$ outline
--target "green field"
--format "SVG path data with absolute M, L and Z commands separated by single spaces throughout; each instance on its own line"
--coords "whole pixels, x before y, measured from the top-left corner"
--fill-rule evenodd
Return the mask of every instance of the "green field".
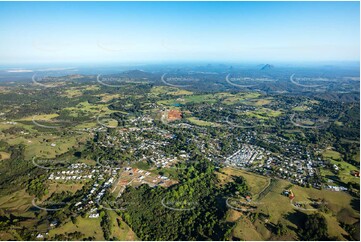
M 339 152 L 328 149 L 322 153 L 323 157 L 331 162 L 331 164 L 335 164 L 339 167 L 339 171 L 338 175 L 337 175 L 340 181 L 346 184 L 349 182 L 353 182 L 360 183 L 360 179 L 351 175 L 351 171 L 355 170 L 359 171 L 360 168 L 350 164 L 344 161 L 343 160 L 340 153 Z M 331 174 L 324 171 L 323 172 L 323 173 L 331 176 Z
M 136 235 L 131 229 L 121 218 L 121 217 L 116 214 L 116 212 L 112 211 L 107 211 L 108 215 L 109 215 L 112 222 L 111 233 L 111 237 L 115 237 L 117 240 L 122 241 L 130 241 L 139 240 Z M 120 222 L 119 227 L 118 225 L 118 221 Z
M 118 99 L 122 97 L 122 95 L 118 94 L 113 94 L 103 93 L 105 94 L 100 94 L 96 96 L 101 97 L 101 102 L 106 103 L 114 99 Z
M 79 231 L 84 234 L 85 234 L 84 238 L 89 236 L 93 237 L 94 236 L 96 240 L 104 240 L 103 232 L 101 227 L 100 224 L 101 219 L 99 218 L 84 218 L 78 215 L 77 219 L 76 224 L 74 224 L 70 221 L 63 225 L 57 228 L 53 229 L 49 231 L 49 237 L 50 241 L 53 237 L 54 239 L 55 234 L 65 234 L 65 232 L 70 233 L 77 231 Z
M 34 157 L 50 158 L 54 158 L 58 155 L 62 154 L 70 150 L 73 146 L 77 146 L 79 142 L 78 141 L 77 137 L 73 136 L 66 137 L 46 136 L 34 138 L 27 140 L 22 139 L 22 142 L 26 144 L 25 153 L 25 158 L 30 160 Z M 15 143 L 14 141 L 19 141 L 19 138 L 14 140 L 9 140 L 9 144 Z M 55 147 L 51 146 L 55 143 Z M 44 142 L 44 139 L 49 140 Z
M 8 209 L 17 211 L 18 213 L 22 213 L 32 206 L 32 202 L 33 196 L 31 196 L 23 189 L 21 190 L 17 191 L 8 195 L 1 196 L 0 199 L 0 207 L 3 209 Z
M 11 154 L 6 152 L 0 151 L 0 161 L 3 160 L 9 159 L 11 155 Z
M 109 114 L 115 112 L 113 111 L 108 109 L 108 104 L 91 104 L 88 102 L 82 102 L 73 107 L 63 109 L 69 111 L 70 111 L 70 115 L 76 117 L 77 117 L 80 115 L 94 115 L 102 113 L 103 114 Z
M 326 150 L 322 153 L 323 157 L 327 159 L 328 158 L 335 160 L 337 159 L 341 159 L 341 156 L 339 152 L 328 149 Z
M 156 86 L 151 89 L 150 96 L 157 96 L 163 94 L 171 95 L 176 96 L 188 95 L 192 95 L 194 93 L 183 89 L 175 88 L 177 87 L 163 86 Z
M 61 95 L 69 98 L 73 98 L 82 96 L 84 93 L 84 91 L 95 91 L 100 89 L 100 87 L 96 85 L 90 85 L 85 88 L 83 88 L 73 87 L 68 90 L 64 90 L 66 91 Z
M 226 177 L 221 177 L 222 180 L 229 180 L 231 175 L 232 176 L 239 176 L 243 177 L 246 181 L 250 189 L 250 191 L 253 196 L 257 195 L 264 189 L 269 185 L 269 178 L 242 170 L 229 167 L 225 167 L 220 171 L 224 173 L 228 176 Z M 220 173 L 219 173 L 217 174 L 224 175 Z
M 255 99 L 261 96 L 261 94 L 256 92 L 245 93 L 241 92 L 236 94 L 235 95 L 227 93 L 219 93 L 215 95 L 219 98 L 223 98 L 223 99 L 222 103 L 228 105 L 245 102 L 250 102 L 249 98 L 250 99 Z
M 260 108 L 254 111 L 250 111 L 243 113 L 245 115 L 249 117 L 254 118 L 260 119 L 267 120 L 270 118 L 274 118 L 280 116 L 282 113 L 282 111 L 278 110 L 273 110 L 266 108 Z
M 49 182 L 48 193 L 48 194 L 43 197 L 42 200 L 46 200 L 48 198 L 54 193 L 59 193 L 68 191 L 74 194 L 77 191 L 81 189 L 84 185 L 85 184 L 77 183 L 70 182 L 72 183 Z
M 243 216 L 241 216 L 237 222 L 235 227 L 232 232 L 232 234 L 233 236 L 242 240 L 249 241 L 258 241 L 265 240 L 265 238 L 258 232 L 256 227 L 247 217 Z
M 187 120 L 196 125 L 201 126 L 218 126 L 218 124 L 211 122 L 200 120 L 197 118 L 193 117 L 189 117 L 188 119 L 187 117 Z
M 354 155 L 353 159 L 358 162 L 360 163 L 360 151 L 358 151 L 357 154 Z
M 310 107 L 306 106 L 302 105 L 304 106 L 298 106 L 291 109 L 294 111 L 305 111 Z
M 183 98 L 173 99 L 161 100 L 156 103 L 163 105 L 171 106 L 175 104 L 197 103 L 203 103 L 201 102 L 210 103 L 215 103 L 219 100 L 212 94 L 207 94 L 203 95 L 190 95 L 182 97 Z
M 250 102 L 250 103 L 255 105 L 256 106 L 263 106 L 271 103 L 272 101 L 269 99 L 260 99 L 254 102 Z
M 314 208 L 308 204 L 314 199 L 324 199 L 326 205 L 330 212 L 321 212 L 325 217 L 328 223 L 329 232 L 330 236 L 340 236 L 340 234 L 348 234 L 340 226 L 340 222 L 346 222 L 350 224 L 357 222 L 354 218 L 358 218 L 359 214 L 352 206 L 352 196 L 344 192 L 336 192 L 325 190 L 319 190 L 312 188 L 306 188 L 291 184 L 290 182 L 284 180 L 276 179 L 269 185 L 267 178 L 256 174 L 227 167 L 222 169 L 220 173 L 216 173 L 221 184 L 230 181 L 230 176 L 241 176 L 245 178 L 250 187 L 250 190 L 253 195 L 261 192 L 262 194 L 258 200 L 255 195 L 255 203 L 257 206 L 257 212 L 270 215 L 269 221 L 275 224 L 281 222 L 295 229 L 301 224 L 294 215 L 298 210 L 291 205 L 290 200 L 287 196 L 282 195 L 283 190 L 290 187 L 295 196 L 294 202 L 305 203 L 304 207 L 310 209 Z M 227 221 L 237 221 L 236 227 L 232 230 L 232 235 L 243 240 L 293 240 L 297 239 L 297 235 L 293 230 L 288 230 L 287 234 L 283 236 L 272 235 L 265 226 L 264 222 L 259 219 L 252 222 L 240 212 L 235 210 L 230 209 L 227 217 Z M 309 215 L 315 211 L 300 211 Z M 332 155 L 337 156 L 334 152 Z
M 59 116 L 59 115 L 54 113 L 52 114 L 43 114 L 34 116 L 26 117 L 23 118 L 18 121 L 32 121 L 34 119 L 36 121 L 43 121 L 41 120 L 45 121 L 49 121 Z

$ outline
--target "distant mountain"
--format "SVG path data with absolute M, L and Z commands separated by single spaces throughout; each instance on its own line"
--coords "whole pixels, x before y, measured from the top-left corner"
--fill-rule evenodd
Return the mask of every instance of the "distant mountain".
M 131 70 L 123 72 L 119 75 L 124 76 L 126 76 L 130 78 L 149 78 L 153 76 L 153 74 L 152 73 L 146 72 L 142 70 Z
M 266 65 L 262 65 L 260 69 L 260 70 L 264 71 L 262 70 L 269 70 L 274 68 L 274 66 L 270 64 L 264 64 Z
M 148 74 L 148 73 L 142 70 L 137 70 L 138 69 L 134 70 L 130 70 L 122 72 L 123 74 L 134 75 L 141 75 Z

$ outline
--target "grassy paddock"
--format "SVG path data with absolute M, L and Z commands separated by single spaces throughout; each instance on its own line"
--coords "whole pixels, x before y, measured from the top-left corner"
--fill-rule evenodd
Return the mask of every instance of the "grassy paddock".
M 242 176 L 246 181 L 250 189 L 252 195 L 256 195 L 260 193 L 264 188 L 268 186 L 269 182 L 269 178 L 259 175 L 242 170 L 229 167 L 227 167 L 220 170 L 225 173 L 228 177 L 222 178 L 224 179 L 228 179 L 232 176 Z
M 83 218 L 79 215 L 77 218 L 76 224 L 74 224 L 70 221 L 63 225 L 57 228 L 53 229 L 49 231 L 49 237 L 50 239 L 54 238 L 55 234 L 63 234 L 66 232 L 71 233 L 77 231 L 81 232 L 81 233 L 85 234 L 84 238 L 89 236 L 93 237 L 94 236 L 96 241 L 103 240 L 104 240 L 103 232 L 101 227 L 100 224 L 101 219 L 99 218 Z

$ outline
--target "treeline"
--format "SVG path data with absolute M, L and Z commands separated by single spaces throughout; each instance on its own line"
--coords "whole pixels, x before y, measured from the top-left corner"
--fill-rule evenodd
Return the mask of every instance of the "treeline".
M 15 145 L 8 145 L 6 142 L 2 141 L 0 145 L 6 152 L 11 153 L 11 158 L 1 161 L 0 166 L 1 173 L 0 180 L 0 194 L 8 194 L 12 192 L 16 191 L 27 186 L 29 180 L 44 173 L 44 169 L 40 169 L 33 165 L 31 161 L 24 160 L 24 155 L 25 147 L 23 144 Z M 27 174 L 26 176 L 23 174 Z
M 47 176 L 46 175 L 42 175 L 38 177 L 30 181 L 30 182 L 27 187 L 26 191 L 31 195 L 36 195 L 34 196 L 40 199 L 45 195 L 48 194 L 46 183 Z
M 310 215 L 306 215 L 306 217 L 304 221 L 303 220 L 303 225 L 300 226 L 299 235 L 301 239 L 301 240 L 314 241 L 323 241 L 336 240 L 340 240 L 339 238 L 335 237 L 331 237 L 329 234 L 327 222 L 326 218 L 320 213 L 315 213 Z

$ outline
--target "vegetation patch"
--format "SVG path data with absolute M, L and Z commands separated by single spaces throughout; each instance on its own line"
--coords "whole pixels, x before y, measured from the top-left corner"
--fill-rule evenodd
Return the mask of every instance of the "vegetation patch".
M 6 152 L 0 151 L 0 160 L 5 160 L 10 158 L 11 154 Z

